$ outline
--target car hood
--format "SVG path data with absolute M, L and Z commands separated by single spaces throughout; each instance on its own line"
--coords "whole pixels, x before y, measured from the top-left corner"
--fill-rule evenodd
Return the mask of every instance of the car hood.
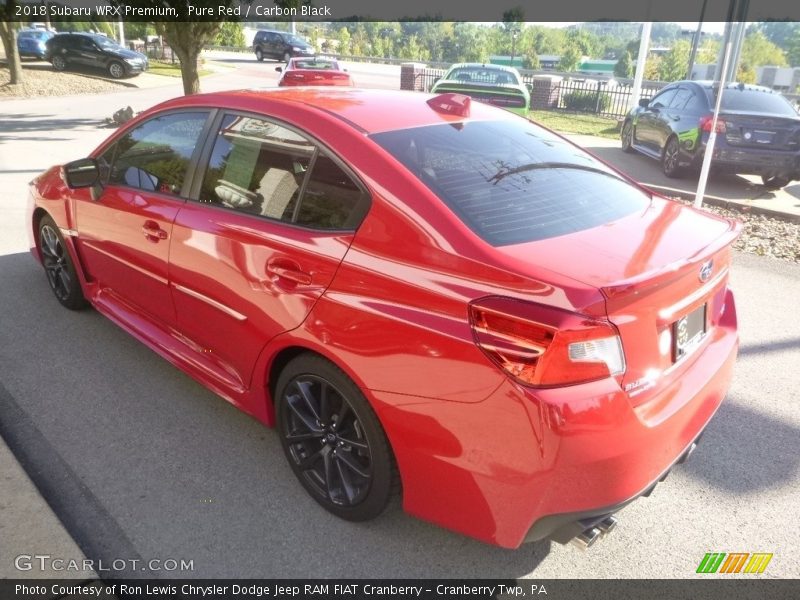
M 120 58 L 127 59 L 132 58 L 136 58 L 145 60 L 146 56 L 143 54 L 138 52 L 123 48 L 119 48 L 117 49 L 108 49 L 104 51 L 108 54 Z

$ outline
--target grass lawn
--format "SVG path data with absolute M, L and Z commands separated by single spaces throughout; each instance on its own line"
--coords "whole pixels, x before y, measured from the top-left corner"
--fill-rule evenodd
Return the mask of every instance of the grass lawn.
M 151 59 L 149 62 L 149 67 L 147 72 L 152 74 L 176 77 L 181 77 L 180 63 L 176 61 L 176 63 L 166 62 Z M 197 70 L 200 77 L 210 74 L 213 71 L 201 68 Z
M 603 117 L 591 114 L 581 113 L 569 113 L 561 111 L 532 110 L 529 115 L 532 120 L 558 132 L 572 133 L 590 135 L 614 139 L 619 139 L 619 132 L 616 118 Z

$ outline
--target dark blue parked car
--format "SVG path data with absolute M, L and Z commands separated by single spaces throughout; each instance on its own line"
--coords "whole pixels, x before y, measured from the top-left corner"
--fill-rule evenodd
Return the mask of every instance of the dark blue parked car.
M 39 59 L 44 59 L 46 51 L 46 42 L 55 35 L 55 33 L 44 29 L 25 29 L 18 32 L 17 43 L 18 51 L 21 57 L 35 57 Z
M 712 169 L 729 173 L 761 175 L 765 186 L 774 189 L 786 186 L 792 179 L 800 179 L 800 114 L 781 94 L 761 86 L 732 83 L 725 86 L 717 127 L 717 135 L 712 162 Z M 711 129 L 717 89 L 712 81 L 680 81 L 668 85 L 650 100 L 644 100 L 625 117 L 621 133 L 622 150 L 628 152 L 637 151 L 661 162 L 664 173 L 669 177 L 679 177 L 687 171 L 700 169 Z

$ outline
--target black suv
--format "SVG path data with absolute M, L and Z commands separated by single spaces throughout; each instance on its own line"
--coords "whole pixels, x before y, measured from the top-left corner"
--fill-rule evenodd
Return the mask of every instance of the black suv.
M 148 68 L 148 61 L 145 55 L 124 48 L 111 39 L 99 34 L 79 33 L 65 33 L 56 35 L 47 41 L 46 46 L 45 57 L 53 66 L 56 71 L 62 71 L 71 66 L 78 67 L 91 67 L 105 70 L 111 77 L 116 79 L 139 74 Z
M 265 58 L 271 58 L 288 62 L 292 57 L 299 56 L 314 56 L 315 52 L 313 47 L 309 43 L 297 36 L 287 32 L 268 30 L 259 30 L 256 34 L 253 43 L 253 47 L 257 60 L 261 61 Z

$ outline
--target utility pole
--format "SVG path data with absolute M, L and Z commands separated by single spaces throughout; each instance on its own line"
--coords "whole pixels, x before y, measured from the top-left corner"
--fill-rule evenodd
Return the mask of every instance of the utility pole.
M 631 107 L 635 107 L 638 103 L 641 92 L 641 88 L 644 72 L 652 26 L 652 22 L 645 22 L 642 26 L 642 31 L 639 50 L 634 78 L 634 82 L 631 97 Z

